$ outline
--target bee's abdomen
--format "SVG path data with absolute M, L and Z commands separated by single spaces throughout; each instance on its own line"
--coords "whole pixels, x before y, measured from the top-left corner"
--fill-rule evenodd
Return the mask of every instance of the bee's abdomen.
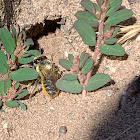
M 48 77 L 42 80 L 42 88 L 45 94 L 48 94 L 46 95 L 52 98 L 56 97 L 59 93 L 59 91 L 56 87 L 55 82 L 56 84 L 56 80 L 52 77 Z

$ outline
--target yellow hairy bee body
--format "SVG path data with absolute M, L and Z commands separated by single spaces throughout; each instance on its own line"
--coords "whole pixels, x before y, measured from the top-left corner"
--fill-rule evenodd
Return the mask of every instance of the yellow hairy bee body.
M 60 92 L 59 89 L 58 90 L 55 84 L 58 79 L 59 79 L 60 75 L 58 72 L 59 71 L 57 67 L 56 67 L 54 63 L 45 56 L 41 56 L 37 58 L 35 58 L 35 60 L 33 62 L 36 68 L 36 70 L 41 78 L 42 89 L 45 94 L 51 98 L 55 98 L 59 93 Z

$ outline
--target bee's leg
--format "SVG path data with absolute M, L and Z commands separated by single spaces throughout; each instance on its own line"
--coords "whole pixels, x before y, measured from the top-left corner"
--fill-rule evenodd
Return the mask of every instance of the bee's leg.
M 62 72 L 59 71 L 58 74 L 58 78 L 59 80 L 62 76 Z
M 39 78 L 35 81 L 34 86 L 34 88 L 30 94 L 29 98 L 30 98 L 35 94 L 37 86 L 40 81 L 40 78 Z
M 25 68 L 27 67 L 28 68 L 34 68 L 34 66 L 29 64 L 25 65 L 22 65 L 18 67 L 22 68 L 26 67 Z
M 57 67 L 55 64 L 54 62 L 54 70 L 57 74 L 59 71 L 58 65 Z
M 53 72 L 54 70 L 56 74 L 58 79 L 60 79 L 62 75 L 62 71 L 59 70 L 58 65 L 57 67 L 54 63 Z

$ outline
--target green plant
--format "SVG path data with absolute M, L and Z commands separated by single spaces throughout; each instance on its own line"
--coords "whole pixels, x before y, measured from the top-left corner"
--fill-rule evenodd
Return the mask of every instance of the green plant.
M 20 31 L 19 27 L 17 26 L 11 26 L 11 29 L 12 33 L 11 33 L 5 28 L 0 28 L 0 37 L 2 45 L 1 44 L 0 55 L 0 72 L 1 76 L 0 83 L 0 106 L 1 110 L 3 110 L 2 108 L 3 104 L 4 104 L 9 107 L 15 107 L 19 106 L 22 108 L 20 109 L 26 110 L 26 106 L 21 102 L 21 99 L 25 97 L 28 93 L 28 90 L 25 88 L 21 88 L 21 82 L 35 79 L 38 77 L 38 73 L 32 68 L 24 67 L 22 68 L 23 63 L 24 65 L 33 61 L 34 57 L 40 55 L 40 52 L 36 50 L 28 50 L 30 46 L 34 44 L 32 40 L 33 39 L 26 39 L 26 36 L 25 31 Z
M 85 9 L 87 11 L 79 11 L 74 15 L 76 16 L 78 20 L 74 22 L 74 26 L 77 31 L 80 35 L 83 41 L 86 45 L 94 47 L 94 52 L 93 54 L 89 54 L 85 52 L 84 52 L 79 56 L 74 57 L 71 53 L 68 56 L 68 60 L 64 59 L 60 59 L 60 65 L 64 67 L 69 73 L 64 75 L 62 78 L 57 81 L 56 85 L 60 90 L 72 93 L 78 93 L 82 92 L 82 96 L 85 97 L 87 93 L 87 92 L 96 90 L 97 89 L 103 86 L 111 80 L 110 76 L 106 74 L 102 73 L 98 73 L 92 76 L 92 72 L 98 63 L 101 58 L 102 53 L 103 54 L 107 55 L 122 56 L 126 53 L 124 49 L 121 45 L 117 44 L 117 40 L 116 36 L 119 30 L 119 26 L 116 25 L 119 24 L 119 23 L 130 18 L 131 17 L 133 13 L 131 10 L 125 9 L 120 9 L 121 3 L 122 5 L 122 0 L 96 0 L 96 3 L 93 3 L 89 0 L 81 0 L 81 4 Z

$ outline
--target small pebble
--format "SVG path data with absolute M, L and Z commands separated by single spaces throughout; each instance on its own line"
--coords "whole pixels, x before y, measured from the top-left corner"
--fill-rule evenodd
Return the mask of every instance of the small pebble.
M 67 132 L 67 128 L 65 126 L 61 126 L 59 129 L 59 134 L 66 134 Z
M 136 41 L 140 41 L 140 36 L 139 34 L 136 38 Z
M 54 135 L 54 133 L 50 131 L 49 130 L 48 135 L 49 137 Z
M 66 57 L 68 57 L 68 52 L 66 51 L 64 52 Z
M 54 110 L 54 107 L 50 107 L 51 110 Z
M 108 95 L 106 96 L 110 96 L 108 97 L 112 96 L 112 93 L 110 92 L 105 93 Z
M 106 71 L 109 72 L 110 70 L 109 66 L 106 66 Z
M 8 124 L 6 123 L 7 122 L 3 123 L 3 129 L 7 129 L 8 128 Z

